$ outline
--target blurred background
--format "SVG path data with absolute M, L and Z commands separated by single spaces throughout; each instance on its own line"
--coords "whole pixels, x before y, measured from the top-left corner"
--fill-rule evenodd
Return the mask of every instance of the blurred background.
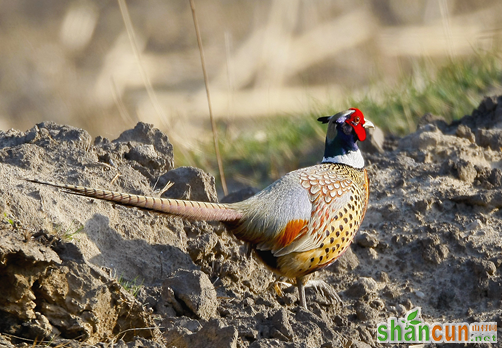
M 322 145 L 324 129 L 308 125 L 314 118 L 359 102 L 366 106 L 367 116 L 386 131 L 401 134 L 412 131 L 422 112 L 452 113 L 446 117 L 454 118 L 470 112 L 479 102 L 483 94 L 500 92 L 498 47 L 501 32 L 502 2 L 497 0 L 262 0 L 194 0 L 204 48 L 214 115 L 218 123 L 224 163 L 233 175 L 235 181 L 246 185 L 270 180 L 299 165 L 317 161 L 319 154 L 303 163 L 299 157 L 308 155 Z M 140 121 L 151 123 L 168 134 L 176 149 L 175 165 L 196 164 L 216 175 L 206 94 L 189 0 L 160 0 L 126 1 L 128 16 L 116 0 L 72 0 L 64 1 L 0 0 L 0 131 L 12 128 L 25 130 L 46 119 L 83 128 L 91 133 L 113 139 Z M 443 81 L 444 67 L 456 78 L 471 78 L 474 70 L 482 70 L 482 77 L 474 76 L 475 92 L 465 91 L 460 96 L 439 90 L 425 101 L 402 100 L 398 108 L 389 101 L 401 98 L 411 90 L 420 93 Z M 295 123 L 295 130 L 287 128 L 287 135 L 272 134 L 286 123 Z M 253 154 L 271 149 L 277 152 L 254 159 Z M 245 177 L 238 173 L 244 170 L 255 172 Z M 462 99 L 459 111 L 451 105 Z M 433 107 L 444 103 L 447 108 Z

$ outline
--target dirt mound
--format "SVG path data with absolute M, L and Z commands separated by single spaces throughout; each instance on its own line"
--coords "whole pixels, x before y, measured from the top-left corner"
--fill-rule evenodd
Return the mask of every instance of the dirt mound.
M 451 124 L 433 115 L 425 115 L 417 131 L 401 139 L 386 138 L 381 150 L 366 155 L 371 182 L 371 198 L 366 218 L 353 246 L 340 260 L 317 276 L 332 285 L 344 302 L 343 306 L 334 304 L 321 293 L 307 288 L 308 311 L 298 307 L 296 289 L 284 289 L 281 297 L 274 289 L 275 277 L 253 258 L 246 257 L 247 248 L 216 224 L 186 221 L 182 219 L 68 194 L 55 189 L 26 182 L 21 178 L 35 178 L 140 194 L 215 201 L 214 178 L 195 168 L 173 168 L 172 146 L 166 136 L 151 126 L 141 123 L 112 141 L 99 137 L 93 142 L 87 131 L 45 122 L 25 132 L 16 131 L 0 132 L 0 174 L 3 179 L 0 189 L 0 345 L 21 344 L 22 340 L 51 340 L 51 344 L 83 342 L 91 344 L 107 342 L 130 346 L 181 347 L 353 347 L 376 346 L 376 325 L 390 317 L 401 317 L 414 307 L 421 307 L 422 317 L 427 322 L 453 322 L 495 321 L 501 326 L 502 279 L 499 269 L 502 264 L 501 218 L 502 194 L 502 97 L 484 99 L 473 114 Z M 163 192 L 169 182 L 173 187 Z
M 0 238 L 1 272 L 0 324 L 6 333 L 24 337 L 44 339 L 58 336 L 70 339 L 84 340 L 90 343 L 109 340 L 118 335 L 125 335 L 130 339 L 134 336 L 128 331 L 133 328 L 138 328 L 137 336 L 152 338 L 155 334 L 154 324 L 151 317 L 134 297 L 101 270 L 86 263 L 78 249 L 73 244 L 65 243 L 41 233 L 34 236 L 28 236 L 15 233 L 4 233 Z

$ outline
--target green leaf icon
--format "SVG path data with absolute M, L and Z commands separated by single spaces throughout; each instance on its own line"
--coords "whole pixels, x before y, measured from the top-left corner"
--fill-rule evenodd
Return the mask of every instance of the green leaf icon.
M 414 311 L 410 312 L 410 313 L 406 319 L 408 320 L 406 321 L 410 321 L 416 318 L 418 314 L 419 308 L 415 309 Z
M 416 325 L 422 322 L 419 320 L 413 320 L 411 321 L 410 322 L 411 325 Z

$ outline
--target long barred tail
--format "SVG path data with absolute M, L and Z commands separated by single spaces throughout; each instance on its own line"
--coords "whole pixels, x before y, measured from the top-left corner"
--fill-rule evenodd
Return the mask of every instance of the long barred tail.
M 30 179 L 25 180 L 36 183 L 55 187 L 68 190 L 71 193 L 104 200 L 111 201 L 124 205 L 128 205 L 147 209 L 155 211 L 177 215 L 196 220 L 217 221 L 234 221 L 238 220 L 242 217 L 242 213 L 224 204 L 172 199 L 150 197 L 97 189 L 80 186 L 70 185 Z

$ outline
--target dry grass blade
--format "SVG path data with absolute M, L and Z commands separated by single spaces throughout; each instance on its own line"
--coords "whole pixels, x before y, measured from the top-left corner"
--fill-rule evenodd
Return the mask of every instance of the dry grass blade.
M 166 122 L 168 121 L 161 107 L 156 95 L 154 91 L 150 80 L 146 72 L 142 63 L 141 55 L 138 48 L 133 26 L 125 0 L 118 0 L 118 2 L 121 13 L 134 54 L 135 54 L 147 93 L 154 108 L 160 119 Z
M 110 79 L 112 91 L 112 94 L 120 116 L 125 124 L 134 122 L 133 118 L 130 115 L 125 105 L 119 92 L 118 91 L 117 86 L 115 80 L 112 75 Z
M 444 0 L 440 0 L 439 3 L 440 11 L 442 19 L 444 32 L 445 32 L 445 36 L 447 40 L 449 58 L 451 59 L 453 58 L 452 39 L 452 35 L 450 23 L 450 17 L 448 9 L 448 5 L 446 1 Z
M 190 4 L 197 38 L 201 61 L 205 86 L 210 118 L 213 136 L 214 147 L 217 160 L 220 177 L 223 191 L 226 196 L 228 193 L 221 157 L 219 150 L 217 132 L 215 122 L 213 117 L 207 74 L 205 66 L 204 52 L 203 50 L 200 32 L 196 15 L 195 8 L 194 0 L 190 0 Z

